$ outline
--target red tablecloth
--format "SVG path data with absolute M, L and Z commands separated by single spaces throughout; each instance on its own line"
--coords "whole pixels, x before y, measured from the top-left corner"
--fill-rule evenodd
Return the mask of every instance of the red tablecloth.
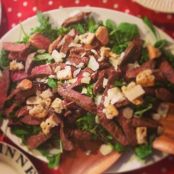
M 155 12 L 144 8 L 135 3 L 134 0 L 2 0 L 2 19 L 0 29 L 0 33 L 1 35 L 6 32 L 20 22 L 29 17 L 35 14 L 37 10 L 45 11 L 57 8 L 69 7 L 74 6 L 92 6 L 103 7 L 117 10 L 132 14 L 139 17 L 144 16 L 148 16 L 154 23 L 156 25 L 165 31 L 174 38 L 174 15 Z M 127 173 L 131 174 L 164 174 L 162 173 L 170 174 L 174 174 L 174 157 L 171 156 L 154 165 L 143 169 Z M 47 168 L 47 165 L 37 160 L 32 157 L 30 157 L 33 162 L 40 173 L 41 174 L 59 174 L 58 170 L 51 170 Z M 0 139 L 1 141 L 1 136 Z

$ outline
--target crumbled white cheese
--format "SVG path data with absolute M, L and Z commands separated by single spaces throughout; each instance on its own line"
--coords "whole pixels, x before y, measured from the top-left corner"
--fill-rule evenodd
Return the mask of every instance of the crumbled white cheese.
M 109 154 L 113 151 L 113 148 L 111 144 L 103 144 L 101 145 L 99 150 L 101 154 L 105 156 Z
M 107 119 L 112 119 L 119 114 L 118 111 L 114 105 L 110 104 L 103 109 L 103 113 L 105 113 Z
M 157 121 L 161 119 L 161 115 L 157 113 L 153 113 L 155 114 L 152 114 L 152 118 Z
M 130 82 L 127 86 L 124 86 L 121 88 L 123 93 L 125 96 L 129 101 L 133 101 L 138 98 L 142 96 L 144 93 L 145 95 L 145 92 L 141 85 L 139 85 L 134 82 Z
M 111 51 L 109 47 L 101 47 L 100 50 L 100 54 L 101 58 L 100 56 L 99 61 L 101 61 L 105 59 L 106 57 L 110 57 L 110 53 Z
M 41 103 L 42 102 L 42 98 L 38 96 L 31 96 L 33 97 L 29 97 L 26 101 L 26 104 L 29 105 L 36 105 Z
M 76 69 L 73 73 L 73 77 L 77 77 L 78 73 L 79 74 L 81 70 L 81 68 Z
M 70 47 L 82 47 L 82 45 L 74 42 L 72 42 L 67 46 Z
M 100 124 L 99 116 L 97 114 L 95 117 L 95 123 Z
M 70 66 L 66 66 L 65 69 L 61 70 L 57 72 L 57 79 L 60 80 L 67 80 L 72 79 L 72 74 L 71 67 Z
M 87 94 L 87 88 L 83 87 L 81 93 L 82 94 Z
M 22 62 L 17 62 L 16 60 L 12 60 L 10 63 L 9 67 L 11 71 L 22 70 L 24 69 L 24 64 L 23 66 Z
M 96 94 L 95 100 L 95 104 L 98 105 L 101 103 L 102 95 L 98 94 L 97 96 Z
M 40 126 L 42 130 L 43 133 L 47 135 L 48 134 L 49 134 L 51 129 L 56 126 L 58 125 L 58 124 L 56 116 L 52 116 L 54 115 L 51 116 L 41 123 Z
M 147 139 L 147 127 L 137 127 L 136 130 L 136 135 L 137 143 L 139 144 L 143 144 L 147 142 L 146 137 Z
M 40 97 L 42 97 L 44 99 L 49 98 L 53 96 L 53 94 L 51 90 L 52 89 L 47 88 L 49 89 L 44 90 L 40 95 Z
M 96 55 L 98 55 L 97 51 L 95 49 L 91 49 L 91 52 L 95 54 Z
M 105 88 L 106 87 L 108 83 L 108 79 L 104 78 L 103 81 L 103 88 Z
M 114 66 L 115 70 L 118 70 L 118 66 L 122 63 L 125 53 L 123 52 L 122 51 L 121 55 L 115 55 L 110 57 L 109 59 L 110 63 Z
M 133 69 L 141 66 L 139 64 L 137 61 L 134 63 L 129 63 L 128 65 L 128 69 Z
M 56 113 L 61 113 L 64 108 L 64 105 L 62 100 L 58 98 L 54 99 L 54 100 L 51 105 L 51 109 L 52 107 Z
M 84 63 L 82 62 L 77 65 L 74 65 L 78 68 L 80 68 L 84 67 Z
M 93 33 L 88 32 L 86 33 L 85 33 L 79 36 L 80 42 L 86 44 L 91 44 L 93 41 L 95 37 L 95 34 Z
M 124 95 L 123 94 L 119 88 L 115 87 L 110 89 L 107 91 L 107 96 L 105 97 L 104 104 L 105 108 L 106 107 L 110 104 L 114 104 L 118 102 L 124 101 L 125 99 Z
M 38 105 L 34 105 L 29 111 L 29 115 L 33 116 L 31 117 L 40 118 L 45 118 L 47 116 L 48 112 L 48 111 L 43 105 L 39 104 Z
M 47 84 L 48 82 L 48 78 L 44 77 L 45 78 L 36 78 L 36 81 L 40 83 L 44 83 Z
M 90 73 L 86 72 L 85 73 L 84 71 L 83 76 L 81 79 L 81 83 L 89 84 L 91 80 Z
M 88 64 L 88 68 L 92 69 L 93 71 L 97 71 L 99 68 L 99 64 L 95 58 L 93 57 L 95 56 L 90 56 L 90 58 Z
M 58 50 L 53 50 L 52 54 L 51 55 L 55 61 L 56 63 L 63 62 L 63 60 L 66 56 L 67 55 L 61 52 L 56 51 Z

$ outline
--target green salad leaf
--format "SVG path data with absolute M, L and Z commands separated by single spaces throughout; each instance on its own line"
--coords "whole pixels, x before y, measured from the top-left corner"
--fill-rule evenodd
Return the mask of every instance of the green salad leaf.
M 149 57 L 147 48 L 143 47 L 141 52 L 141 56 L 139 60 L 138 58 L 138 63 L 141 65 L 147 61 L 148 61 Z
M 157 41 L 156 41 L 154 45 L 156 48 L 162 49 L 166 47 L 169 43 L 170 42 L 164 39 L 162 39 Z
M 39 61 L 52 60 L 53 59 L 51 55 L 48 53 L 41 53 L 43 54 L 38 54 L 32 59 L 35 61 Z
M 125 147 L 121 144 L 117 142 L 118 143 L 113 144 L 113 147 L 115 151 L 120 152 L 124 152 L 125 151 Z
M 52 78 L 48 78 L 48 86 L 54 89 L 57 88 L 57 80 L 56 80 Z
M 48 143 L 46 143 L 42 145 L 39 148 L 38 146 L 38 150 L 42 153 L 41 154 L 47 158 L 48 162 L 48 167 L 50 168 L 54 168 L 59 166 L 61 158 L 61 154 L 63 153 L 63 148 L 61 140 L 57 139 L 53 141 L 56 141 L 56 146 L 52 147 L 51 148 L 55 148 L 54 149 L 53 153 L 50 148 L 50 147 L 48 147 Z
M 140 117 L 142 117 L 145 113 L 149 111 L 153 108 L 153 104 L 156 102 L 156 98 L 151 96 L 145 96 L 144 101 L 144 103 L 140 105 L 136 106 L 132 106 L 134 107 L 134 115 Z
M 41 130 L 40 126 L 34 126 L 24 125 L 25 124 L 21 125 L 13 126 L 11 129 L 12 133 L 19 137 L 24 141 L 27 140 L 25 139 L 32 135 L 38 134 Z
M 98 25 L 96 21 L 95 21 L 93 17 L 88 17 L 87 22 L 86 20 L 87 26 L 87 31 L 94 33 L 98 27 Z
M 113 31 L 117 29 L 115 22 L 109 19 L 108 19 L 104 22 L 104 26 L 105 26 L 110 30 L 108 31 Z
M 94 85 L 93 84 L 89 84 L 89 86 L 88 84 L 86 88 L 87 90 L 87 94 L 85 95 L 92 97 L 94 97 L 93 89 Z
M 77 119 L 76 123 L 78 128 L 85 131 L 89 131 L 89 132 L 93 131 L 93 130 L 95 127 L 96 126 L 95 117 L 93 114 L 89 113 L 86 114 Z
M 115 79 L 114 86 L 119 87 L 121 87 L 127 84 L 126 83 L 123 79 L 117 79 L 116 81 Z
M 57 29 L 57 35 L 63 35 L 69 32 L 70 29 L 69 28 L 61 27 Z
M 144 145 L 139 145 L 135 147 L 135 153 L 137 157 L 143 160 L 150 156 L 151 154 L 152 156 L 153 150 L 151 144 L 142 144 Z
M 117 54 L 121 54 L 128 46 L 128 44 L 126 43 L 122 43 L 124 44 L 118 44 L 120 45 L 115 44 L 112 48 L 112 52 L 116 53 Z
M 9 64 L 8 54 L 7 51 L 3 50 L 1 50 L 0 53 L 0 68 L 2 68 L 2 69 L 8 66 Z
M 48 16 L 40 12 L 37 13 L 37 17 L 39 24 L 40 25 L 32 29 L 32 33 L 31 34 L 38 32 L 41 33 L 52 40 L 56 39 L 58 35 L 58 34 L 57 30 L 53 28 L 50 22 L 50 20 Z
M 152 22 L 146 17 L 145 18 L 144 16 L 143 21 L 146 25 L 147 27 L 148 25 L 148 27 L 154 35 L 157 39 L 158 38 L 158 34 Z

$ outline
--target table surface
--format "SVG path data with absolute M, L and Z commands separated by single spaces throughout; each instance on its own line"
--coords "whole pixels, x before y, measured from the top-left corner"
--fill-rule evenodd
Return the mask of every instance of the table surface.
M 89 6 L 102 7 L 116 10 L 131 14 L 140 17 L 146 16 L 153 21 L 153 23 L 166 32 L 172 37 L 174 38 L 174 14 L 169 14 L 161 13 L 149 10 L 142 7 L 136 3 L 132 0 L 87 0 L 89 1 L 83 0 L 1 0 L 2 6 L 2 18 L 0 29 L 0 36 L 1 36 L 20 22 L 35 14 L 38 10 L 41 11 L 45 11 L 54 9 L 59 8 L 77 6 Z M 174 174 L 174 156 L 169 156 L 169 157 L 151 166 L 132 172 L 127 172 L 130 174 Z M 40 173 L 41 174 L 59 174 L 58 170 L 53 170 L 48 168 L 46 164 L 34 158 L 29 156 L 32 161 Z M 0 136 L 0 140 L 6 141 L 12 143 L 7 139 L 2 139 Z

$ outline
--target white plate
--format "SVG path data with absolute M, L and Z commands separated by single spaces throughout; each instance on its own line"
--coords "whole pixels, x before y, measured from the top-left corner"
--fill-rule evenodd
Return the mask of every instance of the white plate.
M 137 24 L 141 31 L 141 33 L 142 37 L 146 38 L 146 40 L 153 43 L 154 41 L 154 36 L 139 18 L 123 13 L 112 10 L 100 8 L 88 7 L 77 7 L 73 8 L 66 8 L 57 10 L 53 10 L 46 13 L 47 14 L 51 17 L 52 22 L 56 25 L 60 25 L 63 21 L 63 20 L 76 11 L 91 11 L 95 17 L 96 19 L 101 20 L 111 19 L 117 23 L 124 22 L 128 22 L 132 23 Z M 147 162 L 143 162 L 136 159 L 134 155 L 130 154 L 126 154 L 126 156 L 123 156 L 119 163 L 109 170 L 109 173 L 115 173 L 124 172 L 141 168 L 154 163 L 160 160 L 164 157 L 161 155 L 154 155 L 154 158 L 150 160 Z M 6 129 L 7 121 L 4 121 L 1 129 L 12 141 L 24 150 L 33 156 L 43 161 L 47 161 L 39 152 L 35 150 L 33 151 L 29 151 L 27 147 L 21 144 L 21 140 L 11 133 L 9 129 Z M 4 36 L 2 37 L 1 42 L 4 41 L 17 41 L 21 38 L 22 34 L 20 28 L 20 26 L 18 25 L 10 31 Z M 32 17 L 23 22 L 22 24 L 26 32 L 29 32 L 31 28 L 35 27 L 38 23 L 36 17 Z M 173 41 L 168 35 L 163 32 L 159 30 L 161 37 L 173 42 Z
M 5 174 L 39 174 L 34 166 L 31 162 L 24 154 L 14 147 L 6 143 L 2 142 L 0 142 L 0 168 L 1 172 L 0 173 Z
M 136 2 L 143 6 L 152 10 L 153 10 L 166 13 L 174 13 L 174 0 L 135 0 L 135 2 Z

